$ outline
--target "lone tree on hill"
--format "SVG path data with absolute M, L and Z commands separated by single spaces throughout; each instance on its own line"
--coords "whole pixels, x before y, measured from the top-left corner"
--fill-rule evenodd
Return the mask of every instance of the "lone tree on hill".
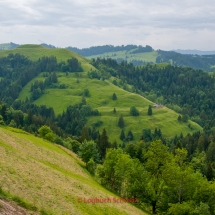
M 117 97 L 115 93 L 113 93 L 112 98 L 113 100 L 117 100 Z
M 152 114 L 152 106 L 150 104 L 148 110 L 148 115 L 151 116 Z
M 113 113 L 115 114 L 116 113 L 116 109 L 114 107 Z
M 130 114 L 133 116 L 139 116 L 139 112 L 135 106 L 132 106 L 130 109 Z
M 135 139 L 134 138 L 133 134 L 131 130 L 129 130 L 126 138 L 127 141 L 131 141 Z
M 82 102 L 85 106 L 87 102 L 86 101 L 85 97 L 83 95 L 82 98 L 81 102 Z
M 180 114 L 178 117 L 178 121 L 181 122 L 182 120 L 182 118 Z
M 124 120 L 122 115 L 121 114 L 118 121 L 118 125 L 120 128 L 124 128 L 125 124 Z
M 123 129 L 122 128 L 120 136 L 120 140 L 124 141 L 125 139 L 125 134 Z

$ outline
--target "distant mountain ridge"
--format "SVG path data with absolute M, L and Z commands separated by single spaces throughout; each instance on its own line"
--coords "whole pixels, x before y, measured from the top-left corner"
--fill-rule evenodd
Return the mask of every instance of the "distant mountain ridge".
M 66 47 L 67 50 L 74 52 L 89 59 L 95 58 L 110 58 L 114 59 L 118 62 L 126 61 L 136 66 L 143 66 L 147 64 L 163 63 L 167 63 L 172 65 L 186 67 L 190 67 L 196 69 L 200 69 L 205 71 L 212 72 L 215 70 L 215 51 L 186 50 L 179 49 L 172 51 L 154 50 L 151 46 L 147 45 L 145 47 L 140 45 L 123 45 L 119 46 L 107 45 L 101 46 L 95 46 L 88 48 L 84 48 L 80 49 L 76 47 Z M 20 45 L 11 42 L 11 43 L 0 44 L 0 50 L 10 50 L 19 47 Z M 39 45 L 49 49 L 54 49 L 59 48 L 53 45 L 43 43 Z
M 172 51 L 182 54 L 186 54 L 199 55 L 214 55 L 215 53 L 215 51 L 209 51 L 195 50 L 184 50 L 179 49 L 175 50 Z

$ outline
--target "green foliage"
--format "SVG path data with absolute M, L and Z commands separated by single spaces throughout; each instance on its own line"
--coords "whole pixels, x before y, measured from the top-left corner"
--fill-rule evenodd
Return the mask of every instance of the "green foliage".
M 149 105 L 148 110 L 148 115 L 151 116 L 152 114 L 152 107 L 153 106 Z
M 84 96 L 83 95 L 81 101 L 83 105 L 86 105 L 87 104 L 86 100 Z
M 112 98 L 112 100 L 117 100 L 117 97 L 115 93 L 113 93 Z
M 5 124 L 2 116 L 0 114 L 0 125 L 4 125 Z
M 94 160 L 92 159 L 94 158 L 89 158 L 91 159 L 87 162 L 86 167 L 89 172 L 93 175 L 95 174 L 96 164 Z
M 130 109 L 130 115 L 135 116 L 139 116 L 139 112 L 135 106 L 132 106 Z
M 41 127 L 41 129 L 40 127 L 38 131 L 41 137 L 51 142 L 53 142 L 55 138 L 55 135 L 51 129 L 51 128 L 45 125 Z
M 80 142 L 82 142 L 86 140 L 88 140 L 86 141 L 90 140 L 89 131 L 88 133 L 88 128 L 84 127 L 83 128 L 81 133 Z
M 105 127 L 102 132 L 101 137 L 100 135 L 97 141 L 98 148 L 102 159 L 104 158 L 106 154 L 106 150 L 111 146 L 109 141 L 108 138 L 107 133 Z
M 65 147 L 71 150 L 77 154 L 79 150 L 81 143 L 76 140 L 72 140 L 71 138 L 67 138 L 65 141 Z
M 120 135 L 120 140 L 125 141 L 125 134 L 123 129 L 122 128 Z
M 187 122 L 189 118 L 190 117 L 186 114 L 184 115 L 182 115 L 181 121 L 183 122 Z
M 133 134 L 131 130 L 129 130 L 127 135 L 126 138 L 127 141 L 131 141 L 135 139 L 134 138 Z
M 173 215 L 185 215 L 189 214 L 190 215 L 209 215 L 211 214 L 209 210 L 209 206 L 207 204 L 200 202 L 200 205 L 198 206 L 196 206 L 194 202 L 190 201 L 191 202 L 184 202 L 180 204 L 181 203 L 174 204 L 170 204 L 171 207 L 170 208 L 168 211 L 168 214 Z
M 9 125 L 11 127 L 16 128 L 17 126 L 16 122 L 13 120 L 12 119 Z M 1 123 L 0 122 L 0 124 L 1 124 Z
M 113 113 L 116 114 L 116 108 L 114 106 Z
M 118 125 L 120 128 L 124 128 L 125 124 L 124 119 L 122 115 L 121 114 L 118 121 Z
M 88 89 L 84 89 L 83 95 L 86 97 L 90 97 L 90 93 Z
M 91 158 L 97 163 L 101 162 L 100 161 L 100 156 L 97 146 L 95 142 L 91 140 L 90 141 L 84 140 L 84 142 L 82 142 L 79 148 L 78 154 L 80 158 L 82 158 L 83 161 L 87 164 L 90 160 Z

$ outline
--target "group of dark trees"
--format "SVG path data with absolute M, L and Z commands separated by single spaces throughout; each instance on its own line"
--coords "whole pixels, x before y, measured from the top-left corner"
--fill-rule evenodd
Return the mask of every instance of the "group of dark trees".
M 198 162 L 202 159 L 198 156 L 193 158 L 192 162 L 187 162 L 187 151 L 183 148 L 176 148 L 171 152 L 168 147 L 164 145 L 161 141 L 157 140 L 149 143 L 141 142 L 135 144 L 131 143 L 127 145 L 124 151 L 120 148 L 116 149 L 109 149 L 107 152 L 106 157 L 102 165 L 97 165 L 96 172 L 97 177 L 100 179 L 100 183 L 124 198 L 138 198 L 139 205 L 150 206 L 151 210 L 153 214 L 189 215 L 198 215 L 202 214 L 213 215 L 215 214 L 215 183 L 207 180 L 207 178 L 202 175 L 197 168 L 201 166 Z
M 80 49 L 73 47 L 68 47 L 67 49 L 86 57 L 89 56 L 101 54 L 109 52 L 125 51 L 129 51 L 133 49 L 143 48 L 145 48 L 141 46 L 131 45 L 123 46 L 125 45 L 120 46 L 106 45 L 102 46 L 99 46 L 87 48 Z
M 51 73 L 44 84 L 51 84 L 47 82 L 56 82 L 56 71 L 71 71 L 73 72 L 82 71 L 81 65 L 76 58 L 69 59 L 66 63 L 62 62 L 58 63 L 56 57 L 44 57 L 34 62 L 23 56 L 19 54 L 10 54 L 6 57 L 0 58 L 0 78 L 1 76 L 0 85 L 0 100 L 6 103 L 11 105 L 18 96 L 24 86 L 41 72 L 52 73 L 52 76 Z M 38 95 L 38 92 L 34 93 Z
M 158 50 L 158 52 L 159 56 L 156 59 L 156 63 L 166 62 L 170 62 L 174 65 L 181 66 L 191 67 L 194 69 L 200 69 L 208 71 L 214 71 L 214 68 L 211 67 L 214 65 L 215 57 L 215 55 L 198 55 L 182 54 L 172 51 L 166 51 Z
M 58 78 L 57 77 L 56 72 L 52 72 L 54 73 L 44 74 L 46 78 L 45 77 L 45 81 L 40 81 L 36 80 L 35 82 L 31 84 L 30 92 L 31 92 L 30 100 L 33 101 L 37 99 L 43 94 L 45 93 L 45 89 L 48 87 L 52 86 L 53 83 L 57 83 L 58 82 Z
M 133 54 L 142 53 L 148 52 L 152 52 L 153 50 L 153 48 L 151 46 L 147 45 L 146 46 L 146 47 L 139 46 L 137 49 L 129 53 Z

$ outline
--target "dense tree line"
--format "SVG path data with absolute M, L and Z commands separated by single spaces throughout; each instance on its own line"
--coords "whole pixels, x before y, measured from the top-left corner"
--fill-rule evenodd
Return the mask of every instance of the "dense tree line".
M 214 68 L 210 67 L 214 65 L 215 57 L 215 55 L 201 55 L 203 56 L 197 55 L 182 54 L 172 51 L 166 51 L 158 50 L 158 54 L 160 55 L 156 58 L 156 63 L 167 62 L 172 62 L 173 65 L 191 67 L 195 69 L 200 69 L 208 71 L 214 71 Z
M 143 53 L 148 52 L 152 52 L 153 50 L 153 48 L 151 46 L 147 45 L 146 46 L 146 47 L 139 46 L 136 50 L 132 51 L 131 54 Z
M 101 184 L 114 191 L 124 198 L 138 198 L 140 206 L 142 204 L 150 206 L 153 214 L 161 214 L 182 215 L 191 214 L 195 215 L 204 214 L 212 215 L 215 214 L 215 182 L 210 182 L 196 169 L 194 168 L 193 163 L 187 161 L 187 151 L 183 148 L 178 148 L 173 151 L 175 152 L 170 152 L 168 147 L 164 145 L 161 141 L 157 140 L 147 144 L 144 142 L 137 143 L 137 152 L 142 159 L 133 158 L 121 149 L 109 149 L 102 165 L 98 165 L 96 169 L 96 174 L 99 178 Z M 131 149 L 126 149 L 127 151 L 131 151 Z
M 30 100 L 33 101 L 37 99 L 45 93 L 46 88 L 51 87 L 53 83 L 54 84 L 58 82 L 58 78 L 57 77 L 56 72 L 52 72 L 54 73 L 48 73 L 50 74 L 45 73 L 44 76 L 46 77 L 45 80 L 46 81 L 40 81 L 36 80 L 35 82 L 31 84 L 30 92 L 31 92 Z M 63 86 L 62 84 L 61 87 Z
M 107 52 L 111 52 L 124 51 L 124 50 L 129 51 L 133 49 L 138 48 L 138 46 L 134 45 L 129 45 L 123 46 L 125 45 L 120 46 L 106 45 L 102 46 L 98 46 L 87 48 L 80 49 L 73 47 L 68 47 L 67 49 L 79 54 L 86 57 L 88 56 L 102 54 Z
M 76 105 L 70 106 L 66 109 L 63 113 L 56 116 L 54 112 L 53 108 L 48 108 L 44 105 L 40 106 L 30 103 L 28 99 L 25 101 L 16 100 L 13 104 L 12 107 L 4 103 L 0 102 L 0 114 L 5 125 L 9 125 L 13 127 L 19 128 L 31 133 L 36 133 L 41 126 L 46 125 L 50 127 L 53 131 L 55 133 L 60 136 L 80 136 L 83 129 L 87 121 L 86 116 L 98 115 L 100 114 L 97 109 L 92 109 L 90 105 L 85 105 L 81 103 Z M 97 138 L 98 134 L 95 128 L 91 129 L 89 128 L 89 137 L 95 140 Z

